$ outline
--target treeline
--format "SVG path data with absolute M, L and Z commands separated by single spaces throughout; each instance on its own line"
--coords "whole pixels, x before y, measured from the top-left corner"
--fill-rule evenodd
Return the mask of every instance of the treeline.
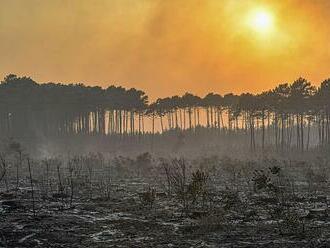
M 111 135 L 128 136 L 148 134 L 153 134 L 170 130 L 186 130 L 194 134 L 202 128 L 224 135 L 242 134 L 247 136 L 250 147 L 253 151 L 258 147 L 264 149 L 268 146 L 274 146 L 280 150 L 295 148 L 302 151 L 307 150 L 311 147 L 311 140 L 319 146 L 324 146 L 330 143 L 330 129 L 329 125 L 330 113 L 330 79 L 323 81 L 319 87 L 315 87 L 305 79 L 300 78 L 289 84 L 281 84 L 271 90 L 258 94 L 245 93 L 240 95 L 228 94 L 222 96 L 218 94 L 210 93 L 203 98 L 189 93 L 179 96 L 161 98 L 149 104 L 148 97 L 145 92 L 133 88 L 129 89 L 113 86 L 106 88 L 86 86 L 82 84 L 71 84 L 67 85 L 51 83 L 39 84 L 27 77 L 18 77 L 14 75 L 7 75 L 1 83 L 0 88 L 0 132 L 4 135 L 20 137 L 30 135 L 60 136 L 65 135 Z
M 148 98 L 143 91 L 112 86 L 105 89 L 98 87 L 91 87 L 80 84 L 71 84 L 67 85 L 51 83 L 39 84 L 27 77 L 18 77 L 15 75 L 9 75 L 4 78 L 0 85 L 1 131 L 3 133 L 19 135 L 33 134 L 56 135 L 87 134 L 105 134 L 109 131 L 117 133 L 123 133 L 125 128 L 124 124 L 129 120 L 133 128 L 134 126 L 134 116 L 137 114 L 141 115 L 147 108 Z M 106 131 L 106 123 L 111 123 Z M 104 119 L 108 116 L 108 120 Z

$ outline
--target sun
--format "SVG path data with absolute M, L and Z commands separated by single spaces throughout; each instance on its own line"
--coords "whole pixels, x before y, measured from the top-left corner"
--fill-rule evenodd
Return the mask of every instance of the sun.
M 265 34 L 271 32 L 273 28 L 274 19 L 273 15 L 270 11 L 263 9 L 258 9 L 251 12 L 248 18 L 248 24 L 252 30 L 256 32 L 261 34 Z

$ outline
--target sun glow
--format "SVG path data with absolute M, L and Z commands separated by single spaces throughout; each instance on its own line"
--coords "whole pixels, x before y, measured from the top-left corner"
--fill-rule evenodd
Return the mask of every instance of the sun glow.
M 248 23 L 251 29 L 256 32 L 262 34 L 268 33 L 272 31 L 273 27 L 274 18 L 271 12 L 263 9 L 257 9 L 259 10 L 252 11 L 249 16 L 248 19 Z

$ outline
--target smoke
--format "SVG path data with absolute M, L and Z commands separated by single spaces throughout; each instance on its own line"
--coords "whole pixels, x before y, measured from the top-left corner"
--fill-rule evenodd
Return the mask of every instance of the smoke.
M 106 86 L 114 83 L 129 87 L 144 89 L 153 99 L 160 96 L 182 94 L 187 91 L 201 95 L 211 91 L 222 93 L 265 90 L 280 82 L 293 80 L 301 75 L 316 83 L 327 76 L 330 59 L 328 18 L 326 13 L 330 1 L 320 0 L 315 1 L 299 0 L 278 1 L 196 0 L 185 1 L 181 0 L 100 0 L 96 1 L 82 0 L 65 1 L 61 0 L 47 1 L 33 0 L 29 1 L 3 0 L 0 12 L 0 34 L 1 44 L 0 75 L 4 76 L 9 73 L 32 76 L 36 81 L 81 82 Z M 267 5 L 276 15 L 277 29 L 275 35 L 260 41 L 242 25 L 246 11 L 259 5 Z

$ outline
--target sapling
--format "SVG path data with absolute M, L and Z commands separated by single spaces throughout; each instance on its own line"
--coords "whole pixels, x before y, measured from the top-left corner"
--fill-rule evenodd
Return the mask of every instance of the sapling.
M 172 168 L 171 172 L 170 177 L 171 184 L 176 195 L 181 202 L 183 206 L 183 210 L 186 211 L 188 210 L 188 194 L 186 177 L 187 171 L 186 163 L 184 159 L 173 159 L 172 162 Z
M 27 159 L 29 174 L 31 189 L 32 205 L 34 218 L 36 216 L 35 205 L 34 192 L 33 181 L 31 167 L 31 163 L 29 158 L 27 158 Z
M 50 184 L 49 181 L 49 168 L 50 160 L 47 159 L 43 162 L 45 162 L 46 168 L 45 167 L 46 171 L 46 188 L 45 192 L 46 190 L 45 194 L 47 198 L 48 195 L 48 192 Z
M 163 169 L 165 173 L 167 184 L 167 192 L 170 197 L 171 193 L 171 168 L 169 164 L 166 161 L 162 161 L 161 164 Z
M 147 191 L 140 194 L 140 198 L 143 203 L 147 205 L 151 208 L 152 208 L 155 202 L 156 198 L 156 190 L 153 188 L 151 188 L 150 185 Z
M 73 199 L 74 193 L 74 188 L 73 173 L 74 168 L 72 163 L 74 162 L 70 161 L 69 161 L 68 165 L 69 175 L 69 181 L 71 190 L 70 199 L 70 209 L 72 206 Z
M 0 153 L 1 167 L 0 181 L 0 183 L 3 179 L 5 184 L 6 190 L 7 191 L 9 190 L 7 176 L 7 163 L 3 156 Z
M 10 151 L 14 152 L 17 157 L 16 166 L 16 191 L 18 190 L 19 186 L 19 168 L 23 167 L 22 166 L 23 158 L 23 150 L 21 144 L 17 142 L 12 142 L 11 144 L 10 142 L 9 149 Z

